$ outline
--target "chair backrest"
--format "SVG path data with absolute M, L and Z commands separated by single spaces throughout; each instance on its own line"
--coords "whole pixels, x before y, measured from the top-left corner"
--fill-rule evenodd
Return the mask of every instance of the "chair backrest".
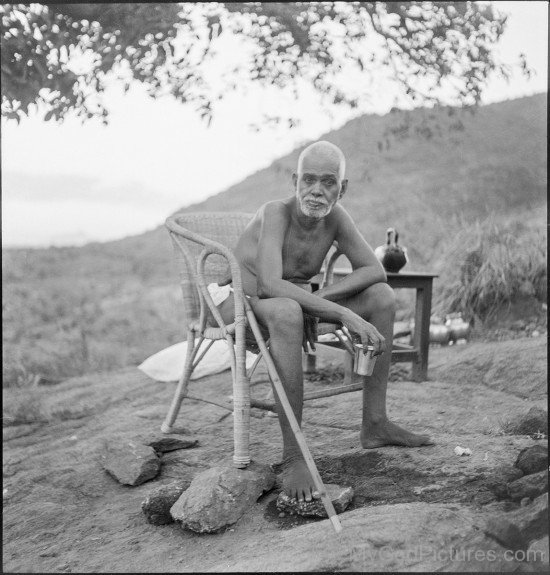
M 244 230 L 254 216 L 249 213 L 213 212 L 197 212 L 177 214 L 168 218 L 166 223 L 173 241 L 184 303 L 184 312 L 186 325 L 199 318 L 200 304 L 196 280 L 197 260 L 205 245 L 201 240 L 213 241 L 233 250 Z M 229 269 L 226 259 L 214 253 L 207 258 L 205 268 L 205 278 L 207 283 L 218 282 L 228 278 Z M 178 230 L 174 230 L 170 223 L 177 224 Z

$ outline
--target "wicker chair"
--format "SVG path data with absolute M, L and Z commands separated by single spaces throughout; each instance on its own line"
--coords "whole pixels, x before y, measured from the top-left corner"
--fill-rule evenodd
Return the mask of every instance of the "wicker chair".
M 330 518 L 336 529 L 340 529 L 337 518 L 290 405 L 256 318 L 243 292 L 239 265 L 232 251 L 253 214 L 205 212 L 174 215 L 165 220 L 174 246 L 180 275 L 187 329 L 187 355 L 182 373 L 166 418 L 161 427 L 162 432 L 170 433 L 184 398 L 201 399 L 187 394 L 189 381 L 193 371 L 215 340 L 226 339 L 230 353 L 233 382 L 234 448 L 233 462 L 238 467 L 245 467 L 250 463 L 249 444 L 250 412 L 251 407 L 274 410 L 276 405 L 271 401 L 252 399 L 250 395 L 250 379 L 259 362 L 263 357 L 273 387 L 279 398 Z M 230 278 L 234 292 L 235 318 L 232 324 L 225 324 L 208 291 L 207 285 L 212 282 L 227 282 Z M 362 384 L 352 384 L 304 394 L 304 401 L 362 389 Z M 322 323 L 318 333 L 335 333 L 341 345 L 353 353 L 345 333 L 339 325 Z M 245 362 L 247 345 L 252 343 L 259 354 L 251 368 L 247 371 Z M 332 267 L 339 254 L 337 249 L 327 261 L 323 283 L 330 280 Z M 246 341 L 246 325 L 251 327 L 255 342 Z M 212 315 L 219 327 L 207 326 L 208 310 Z

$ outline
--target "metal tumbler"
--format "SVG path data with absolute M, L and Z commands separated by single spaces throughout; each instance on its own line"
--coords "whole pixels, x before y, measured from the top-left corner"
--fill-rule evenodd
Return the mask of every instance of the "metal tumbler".
M 355 343 L 354 346 L 355 351 L 354 362 L 354 372 L 360 375 L 368 376 L 372 375 L 376 360 L 376 357 L 373 356 L 374 347 L 369 345 L 365 350 L 364 345 Z

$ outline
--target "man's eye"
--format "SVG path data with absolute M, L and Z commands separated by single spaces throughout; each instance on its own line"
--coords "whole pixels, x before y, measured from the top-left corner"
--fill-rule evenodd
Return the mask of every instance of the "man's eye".
M 315 179 L 314 177 L 310 176 L 305 176 L 304 181 L 309 184 L 314 183 Z
M 336 180 L 332 178 L 326 178 L 322 180 L 322 183 L 327 186 L 332 186 L 336 184 Z

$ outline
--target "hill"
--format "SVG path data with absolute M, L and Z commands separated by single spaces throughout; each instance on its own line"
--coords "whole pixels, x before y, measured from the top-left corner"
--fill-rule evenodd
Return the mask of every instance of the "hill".
M 473 114 L 443 109 L 361 116 L 322 137 L 340 146 L 346 155 L 349 191 L 342 201 L 373 248 L 383 242 L 386 227 L 396 226 L 411 258 L 410 269 L 429 269 L 441 272 L 440 288 L 464 255 L 451 244 L 471 235 L 483 239 L 478 230 L 488 216 L 493 217 L 492 238 L 500 238 L 503 230 L 520 242 L 512 247 L 519 258 L 533 241 L 537 257 L 525 267 L 536 276 L 536 285 L 546 285 L 546 243 L 544 232 L 546 173 L 546 93 L 482 107 Z M 4 341 L 4 376 L 7 382 L 33 382 L 36 375 L 58 378 L 135 363 L 159 349 L 183 337 L 176 272 L 172 259 L 172 249 L 166 230 L 161 226 L 148 232 L 108 243 L 91 243 L 79 248 L 3 249 Z M 299 153 L 298 149 L 223 192 L 181 211 L 254 211 L 267 200 L 292 195 L 291 177 Z M 454 276 L 452 289 L 461 288 Z M 525 277 L 516 282 L 525 289 Z
M 455 112 L 450 118 L 445 110 L 418 110 L 412 113 L 394 112 L 384 116 L 368 115 L 352 120 L 339 129 L 322 136 L 340 147 L 346 156 L 349 191 L 341 202 L 350 212 L 369 243 L 374 246 L 383 243 L 385 229 L 390 226 L 396 227 L 414 259 L 415 267 L 423 267 L 429 263 L 434 250 L 445 235 L 466 224 L 481 220 L 493 213 L 508 214 L 543 207 L 545 200 L 547 163 L 546 156 L 546 93 L 533 96 L 480 107 L 475 113 Z M 254 211 L 268 200 L 285 197 L 293 193 L 291 179 L 300 150 L 296 150 L 263 170 L 259 171 L 225 191 L 181 211 Z M 409 137 L 402 137 L 407 121 L 407 116 L 410 120 Z M 388 138 L 392 130 L 397 134 Z

